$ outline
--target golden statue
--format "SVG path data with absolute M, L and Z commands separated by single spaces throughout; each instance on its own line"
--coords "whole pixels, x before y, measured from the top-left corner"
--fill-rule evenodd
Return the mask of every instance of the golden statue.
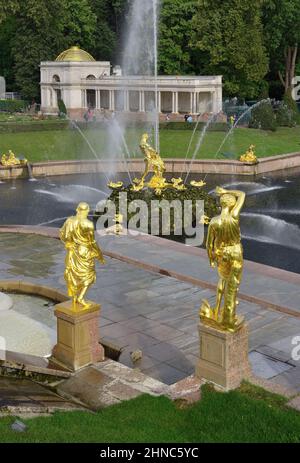
M 149 135 L 146 133 L 142 135 L 140 143 L 140 148 L 142 152 L 145 156 L 145 169 L 143 174 L 140 180 L 135 179 L 135 185 L 132 186 L 133 191 L 137 191 L 141 190 L 144 186 L 145 178 L 152 169 L 155 173 L 147 184 L 148 187 L 155 189 L 159 189 L 164 188 L 168 185 L 163 175 L 165 171 L 165 167 L 164 162 L 157 151 L 148 144 Z
M 27 160 L 25 159 L 20 159 L 11 151 L 13 150 L 9 150 L 8 153 L 9 154 L 3 154 L 1 158 L 1 164 L 4 166 L 8 166 L 25 165 L 27 164 Z
M 107 185 L 110 189 L 114 190 L 122 188 L 123 184 L 123 182 L 122 181 L 114 182 L 110 181 Z
M 182 191 L 186 190 L 186 186 L 185 186 L 181 177 L 177 178 L 172 178 L 171 181 L 172 187 L 177 190 Z
M 207 183 L 202 180 L 198 181 L 192 180 L 191 182 L 190 180 L 190 185 L 195 187 L 200 188 L 206 185 L 206 184 Z
M 241 155 L 239 160 L 242 162 L 250 164 L 256 164 L 258 161 L 254 151 L 255 145 L 252 144 L 246 152 L 245 154 Z
M 73 310 L 77 310 L 78 304 L 87 309 L 90 305 L 84 298 L 89 288 L 96 280 L 95 259 L 98 259 L 103 265 L 105 261 L 101 250 L 95 240 L 93 223 L 88 218 L 89 210 L 89 204 L 82 202 L 78 204 L 76 211 L 76 216 L 68 217 L 60 231 L 60 239 L 64 242 L 67 253 L 65 263 L 65 271 L 64 275 L 68 291 L 68 295 L 72 297 L 73 301 Z
M 218 329 L 234 332 L 238 330 L 243 324 L 243 317 L 236 316 L 237 294 L 242 276 L 243 262 L 243 251 L 241 242 L 240 223 L 239 224 L 240 213 L 245 200 L 245 193 L 240 191 L 230 190 L 226 190 L 220 187 L 216 187 L 216 192 L 220 197 L 220 202 L 222 209 L 220 215 L 215 217 L 211 220 L 209 225 L 206 246 L 211 267 L 217 266 L 220 278 L 217 289 L 216 306 L 211 308 L 207 300 L 203 301 L 200 311 L 200 319 L 206 324 L 213 326 Z M 221 308 L 221 303 L 224 298 L 224 302 Z

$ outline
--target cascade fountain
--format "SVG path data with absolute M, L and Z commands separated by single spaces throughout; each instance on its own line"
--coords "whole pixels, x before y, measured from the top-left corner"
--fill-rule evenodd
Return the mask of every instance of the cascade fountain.
M 145 132 L 154 132 L 154 149 L 148 141 L 149 133 L 143 133 L 140 145 L 145 160 L 145 171 L 140 179 L 136 178 L 132 180 L 128 169 L 129 185 L 124 186 L 123 182 L 109 181 L 108 186 L 113 191 L 108 199 L 116 203 L 117 213 L 119 215 L 119 193 L 127 193 L 127 207 L 129 208 L 131 202 L 139 199 L 146 200 L 149 209 L 151 201 L 163 198 L 171 201 L 175 199 L 183 201 L 188 200 L 193 200 L 193 211 L 195 215 L 195 206 L 196 200 L 204 200 L 204 216 L 210 218 L 217 212 L 216 199 L 210 197 L 203 189 L 205 183 L 192 181 L 189 185 L 185 185 L 181 178 L 173 178 L 170 182 L 165 176 L 165 164 L 159 153 L 159 121 L 158 98 L 158 26 L 159 0 L 134 0 L 129 14 L 128 29 L 124 46 L 122 67 L 125 76 L 129 81 L 138 75 L 150 75 L 154 77 L 154 82 L 152 108 L 149 119 L 145 124 Z M 124 121 L 114 116 L 108 125 L 109 135 L 108 152 L 112 154 L 113 160 L 117 153 L 122 153 L 125 160 L 123 150 L 124 146 L 129 159 L 130 153 L 125 141 L 125 131 L 126 127 Z M 193 157 L 195 157 L 213 117 L 206 125 L 197 144 Z M 154 173 L 147 182 L 146 178 L 152 169 Z M 126 83 L 127 79 L 124 79 L 124 92 L 127 92 Z M 95 218 L 102 214 L 96 211 Z M 129 212 L 126 217 L 131 217 Z M 187 172 L 186 180 L 189 174 Z M 191 168 L 192 159 L 189 169 Z M 151 215 L 149 210 L 149 218 Z

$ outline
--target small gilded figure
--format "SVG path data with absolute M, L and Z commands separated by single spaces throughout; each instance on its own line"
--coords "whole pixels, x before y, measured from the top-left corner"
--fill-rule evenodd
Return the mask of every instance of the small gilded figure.
M 68 294 L 73 300 L 73 310 L 77 310 L 81 308 L 88 308 L 90 305 L 84 298 L 89 288 L 96 280 L 95 259 L 99 260 L 103 265 L 105 261 L 101 250 L 95 240 L 94 229 L 93 222 L 88 219 L 89 210 L 89 204 L 82 202 L 77 205 L 76 215 L 68 218 L 64 224 L 60 231 L 60 238 L 64 243 L 67 253 L 65 261 L 65 271 L 64 275 L 68 290 Z
M 23 165 L 27 165 L 28 162 L 26 158 L 22 157 L 16 157 L 16 156 L 12 150 L 10 150 L 9 149 L 8 154 L 3 154 L 1 157 L 1 164 L 4 166 L 12 167 L 13 166 Z
M 241 155 L 239 160 L 244 163 L 249 164 L 255 164 L 258 162 L 257 157 L 254 150 L 255 149 L 255 145 L 252 144 L 246 152 L 245 154 Z
M 237 294 L 241 280 L 243 267 L 243 251 L 241 242 L 240 223 L 240 212 L 243 206 L 245 199 L 245 193 L 241 191 L 231 190 L 226 190 L 220 187 L 216 187 L 216 192 L 220 197 L 220 202 L 222 210 L 220 215 L 215 217 L 211 220 L 209 225 L 206 246 L 211 267 L 217 266 L 220 280 L 217 287 L 216 306 L 212 308 L 207 300 L 203 301 L 200 311 L 200 318 L 202 322 L 210 325 L 222 330 L 234 332 L 238 330 L 243 324 L 243 317 L 236 316 L 237 298 Z

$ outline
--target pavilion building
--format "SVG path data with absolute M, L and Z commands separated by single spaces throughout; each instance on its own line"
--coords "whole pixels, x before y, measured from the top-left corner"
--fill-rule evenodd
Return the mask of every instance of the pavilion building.
M 139 118 L 153 110 L 155 99 L 155 88 L 157 88 L 157 105 L 160 113 L 173 115 L 190 113 L 191 114 L 218 113 L 222 112 L 222 76 L 159 76 L 156 83 L 153 76 L 122 76 L 121 66 L 112 67 L 109 61 L 97 61 L 86 51 L 74 46 L 60 54 L 55 61 L 46 61 L 40 63 L 41 79 L 41 111 L 46 114 L 58 114 L 58 99 L 62 99 L 68 111 L 69 116 L 73 118 L 81 118 L 89 107 L 97 111 L 123 112 L 132 117 L 137 113 Z

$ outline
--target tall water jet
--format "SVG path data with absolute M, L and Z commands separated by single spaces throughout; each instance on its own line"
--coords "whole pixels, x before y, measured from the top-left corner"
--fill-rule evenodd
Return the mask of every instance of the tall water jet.
M 158 28 L 159 0 L 133 0 L 128 17 L 126 34 L 124 34 L 125 40 L 124 42 L 122 64 L 124 88 L 116 96 L 116 108 L 121 107 L 127 107 L 129 98 L 128 90 L 134 79 L 139 76 L 154 78 L 154 85 L 146 94 L 144 104 L 147 110 L 144 115 L 146 119 L 143 130 L 148 132 L 153 130 L 155 135 L 155 146 L 157 151 L 159 151 L 159 112 L 158 89 L 157 74 L 158 76 Z M 124 121 L 120 118 L 115 140 L 119 139 L 123 146 L 121 149 L 124 149 L 125 132 L 126 127 Z M 120 134 L 121 129 L 122 137 Z

